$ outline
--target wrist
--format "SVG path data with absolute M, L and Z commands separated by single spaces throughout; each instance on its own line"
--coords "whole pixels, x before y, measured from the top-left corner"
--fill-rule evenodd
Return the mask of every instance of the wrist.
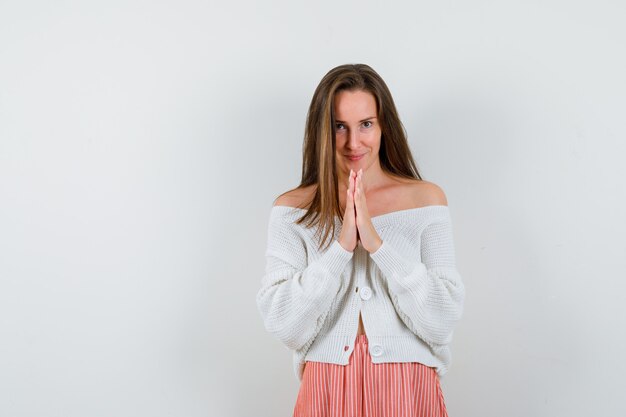
M 373 246 L 369 251 L 368 249 L 369 254 L 374 253 L 382 246 L 382 239 L 379 237 L 377 237 Z

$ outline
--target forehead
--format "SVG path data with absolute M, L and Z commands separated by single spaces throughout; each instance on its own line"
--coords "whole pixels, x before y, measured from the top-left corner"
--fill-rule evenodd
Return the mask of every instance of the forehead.
M 351 120 L 349 119 L 361 120 L 368 117 L 373 117 L 377 116 L 377 109 L 375 97 L 369 92 L 361 90 L 356 90 L 352 91 L 344 90 L 339 92 L 335 95 L 334 104 L 335 118 L 341 120 Z

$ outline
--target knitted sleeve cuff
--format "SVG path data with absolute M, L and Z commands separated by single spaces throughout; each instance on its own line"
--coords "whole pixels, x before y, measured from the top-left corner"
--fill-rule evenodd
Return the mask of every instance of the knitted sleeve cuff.
M 415 272 L 426 274 L 426 266 L 420 262 L 410 262 L 400 256 L 396 250 L 384 239 L 381 245 L 375 252 L 369 254 L 371 257 L 385 276 L 396 281 L 403 285 L 404 289 L 408 289 L 408 283 L 403 283 L 402 280 Z M 419 267 L 419 271 L 415 270 Z
M 329 306 L 329 300 L 332 300 L 341 286 L 341 281 L 340 277 L 342 272 L 353 256 L 353 252 L 346 251 L 336 239 L 329 247 L 324 254 L 308 267 L 312 271 L 316 269 L 320 272 L 320 279 L 316 283 L 312 285 L 310 296 L 311 300 L 315 302 L 317 312 L 320 313 L 326 310 Z
M 336 276 L 340 274 L 353 256 L 353 252 L 347 250 L 335 239 L 334 241 L 327 250 L 317 261 L 330 275 Z

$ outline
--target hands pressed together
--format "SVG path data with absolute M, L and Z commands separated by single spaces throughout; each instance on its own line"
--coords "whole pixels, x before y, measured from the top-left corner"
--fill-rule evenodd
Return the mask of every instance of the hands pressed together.
M 383 242 L 373 226 L 366 202 L 365 194 L 362 183 L 363 171 L 361 168 L 357 173 L 350 169 L 349 184 L 346 199 L 346 204 L 342 227 L 338 241 L 345 250 L 353 251 L 360 240 L 364 249 L 371 253 L 375 252 Z

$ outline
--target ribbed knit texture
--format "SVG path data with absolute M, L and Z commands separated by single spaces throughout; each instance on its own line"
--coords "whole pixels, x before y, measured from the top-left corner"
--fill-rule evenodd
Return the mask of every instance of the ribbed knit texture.
M 456 267 L 451 218 L 448 206 L 435 205 L 397 211 L 373 217 L 372 223 L 384 243 L 371 255 L 359 244 L 353 252 L 344 249 L 337 240 L 342 227 L 338 217 L 332 243 L 326 250 L 319 251 L 315 231 L 294 223 L 304 213 L 304 209 L 274 205 L 270 212 L 266 255 L 266 268 L 256 300 L 265 328 L 293 352 L 294 373 L 301 382 L 305 360 L 347 365 L 357 335 L 359 310 L 362 316 L 373 363 L 416 362 L 435 367 L 439 376 L 446 373 L 451 361 L 450 345 L 454 327 L 462 315 L 465 289 Z

